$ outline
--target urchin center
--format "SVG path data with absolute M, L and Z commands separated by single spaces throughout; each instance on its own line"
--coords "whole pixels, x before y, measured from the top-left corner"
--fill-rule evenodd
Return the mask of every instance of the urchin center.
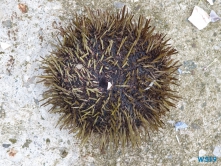
M 108 81 L 107 81 L 106 77 L 102 77 L 99 81 L 99 87 L 106 89 L 107 89 L 108 85 Z

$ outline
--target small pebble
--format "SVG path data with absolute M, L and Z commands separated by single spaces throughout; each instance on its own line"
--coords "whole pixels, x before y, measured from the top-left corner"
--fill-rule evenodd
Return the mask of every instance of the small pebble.
M 12 145 L 10 144 L 3 144 L 1 145 L 5 148 L 7 148 Z
M 184 61 L 183 64 L 184 68 L 188 71 L 195 70 L 193 69 L 197 68 L 197 66 L 194 61 L 190 60 L 186 60 L 188 61 Z
M 18 6 L 18 7 L 22 13 L 27 13 L 28 7 L 27 9 L 27 5 L 19 3 Z
M 10 138 L 9 141 L 14 144 L 15 143 L 18 141 L 15 139 Z
M 48 137 L 46 140 L 46 144 L 49 145 L 50 143 L 50 139 Z
M 26 138 L 26 142 L 23 144 L 22 148 L 28 148 L 30 143 L 33 142 L 31 140 L 27 139 Z
M 63 159 L 64 158 L 68 155 L 68 153 L 65 149 L 61 149 L 60 151 L 60 155 Z
M 2 21 L 2 23 L 3 27 L 12 28 L 12 24 L 11 20 L 4 20 L 6 21 Z
M 24 159 L 23 161 L 24 157 L 22 153 L 17 150 L 13 148 L 8 151 L 7 159 L 10 161 L 14 161 L 13 162 L 18 164 L 13 164 L 16 165 L 21 165 L 17 163 L 20 163 L 18 162 L 24 161 Z

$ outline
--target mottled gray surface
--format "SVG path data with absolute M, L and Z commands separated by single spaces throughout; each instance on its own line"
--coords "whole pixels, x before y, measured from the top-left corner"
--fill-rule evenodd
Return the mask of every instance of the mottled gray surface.
M 206 156 L 214 156 L 213 151 L 216 146 L 221 146 L 221 134 L 220 130 L 221 112 L 220 92 L 221 76 L 221 22 L 211 23 L 204 29 L 200 31 L 187 20 L 196 4 L 209 13 L 212 9 L 221 17 L 221 2 L 217 0 L 213 6 L 209 5 L 206 0 L 169 0 L 165 1 L 153 0 L 110 1 L 104 0 L 86 0 L 82 1 L 66 0 L 50 0 L 46 1 L 32 0 L 21 1 L 28 6 L 28 13 L 22 13 L 18 8 L 18 3 L 10 0 L 2 0 L 0 7 L 0 42 L 11 44 L 7 50 L 0 49 L 0 84 L 1 88 L 0 97 L 0 144 L 0 165 L 10 166 L 14 165 L 71 166 L 78 165 L 93 166 L 120 165 L 124 166 L 165 165 L 199 165 L 197 158 L 200 150 L 206 151 Z M 129 147 L 125 149 L 125 155 L 120 150 L 113 154 L 100 154 L 98 147 L 92 147 L 90 143 L 79 149 L 79 141 L 66 131 L 55 128 L 59 115 L 52 115 L 47 112 L 48 108 L 40 107 L 39 101 L 42 93 L 46 88 L 41 84 L 35 84 L 38 80 L 35 76 L 43 72 L 39 70 L 40 56 L 46 57 L 53 48 L 51 44 L 55 41 L 53 37 L 58 31 L 54 28 L 68 25 L 69 20 L 74 17 L 73 12 L 82 13 L 85 6 L 97 9 L 109 10 L 114 12 L 121 8 L 123 4 L 127 5 L 136 20 L 140 14 L 152 19 L 151 24 L 156 27 L 156 32 L 168 33 L 167 37 L 171 38 L 170 42 L 179 52 L 174 58 L 181 61 L 179 80 L 180 86 L 176 88 L 182 98 L 177 104 L 177 108 L 171 110 L 163 120 L 166 127 L 157 133 L 151 133 L 149 142 L 143 143 L 142 147 L 133 149 Z M 189 126 L 186 130 L 175 131 L 174 124 L 180 121 L 184 122 Z M 221 165 L 220 157 L 213 165 Z

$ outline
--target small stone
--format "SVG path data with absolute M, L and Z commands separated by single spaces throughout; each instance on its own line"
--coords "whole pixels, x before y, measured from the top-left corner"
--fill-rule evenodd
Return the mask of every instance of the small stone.
M 195 69 L 197 66 L 194 62 L 195 61 L 189 60 L 185 61 L 184 60 L 183 64 L 186 70 L 190 71 Z
M 27 13 L 28 7 L 27 9 L 27 5 L 19 3 L 18 6 L 18 7 L 22 13 Z
M 46 140 L 46 144 L 49 145 L 50 143 L 50 139 L 48 137 Z
M 3 144 L 1 145 L 5 148 L 7 148 L 12 145 L 10 144 Z
M 24 156 L 23 157 L 22 153 L 17 150 L 13 148 L 11 149 L 10 149 L 6 152 L 8 152 L 8 155 L 6 157 L 8 160 L 13 162 L 14 163 L 18 163 L 22 161 Z M 19 164 L 14 164 L 17 165 L 21 165 Z
M 26 148 L 24 147 L 28 148 L 30 143 L 33 142 L 31 140 L 27 139 L 26 138 L 26 142 L 23 144 L 22 148 Z
M 65 149 L 61 149 L 60 152 L 61 157 L 64 158 L 68 155 L 68 153 Z
M 18 151 L 13 148 L 11 149 L 10 150 L 8 154 L 9 156 L 14 157 L 17 153 Z
M 12 24 L 11 20 L 4 20 L 6 21 L 2 21 L 2 23 L 3 27 L 12 28 Z
M 13 144 L 17 142 L 17 140 L 15 139 L 11 139 L 13 138 L 9 139 L 9 141 Z

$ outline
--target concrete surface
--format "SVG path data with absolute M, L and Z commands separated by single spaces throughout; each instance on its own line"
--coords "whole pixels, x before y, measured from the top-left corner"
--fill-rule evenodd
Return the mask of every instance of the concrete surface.
M 219 149 L 221 145 L 221 101 L 221 89 L 221 22 L 211 23 L 204 29 L 200 31 L 187 20 L 196 4 L 209 13 L 212 9 L 221 17 L 221 2 L 216 0 L 212 7 L 206 0 L 169 0 L 165 1 L 155 0 L 136 0 L 116 2 L 112 0 L 87 0 L 83 1 L 65 0 L 24 0 L 20 1 L 0 0 L 0 41 L 1 45 L 0 52 L 0 87 L 0 165 L 5 166 L 94 166 L 127 166 L 172 165 L 199 165 L 198 158 L 199 154 L 205 156 L 214 156 L 213 152 L 216 147 L 217 161 L 213 165 L 221 165 L 221 161 Z M 48 55 L 53 48 L 51 44 L 55 42 L 54 36 L 59 32 L 54 28 L 68 25 L 69 19 L 74 17 L 73 12 L 81 13 L 85 6 L 97 9 L 105 9 L 114 11 L 126 4 L 135 15 L 135 19 L 141 14 L 152 19 L 151 25 L 156 26 L 156 31 L 167 33 L 167 37 L 172 38 L 170 42 L 180 53 L 174 58 L 180 60 L 182 72 L 179 76 L 180 87 L 176 88 L 182 98 L 177 104 L 177 108 L 171 110 L 163 120 L 166 127 L 157 133 L 151 133 L 150 141 L 145 143 L 139 148 L 132 149 L 128 146 L 124 155 L 120 150 L 113 154 L 101 154 L 98 148 L 93 146 L 89 143 L 81 149 L 78 142 L 73 135 L 64 130 L 60 131 L 59 127 L 55 128 L 59 115 L 47 113 L 48 107 L 40 107 L 39 101 L 42 93 L 47 88 L 42 84 L 36 84 L 37 78 L 42 72 L 39 68 L 40 62 L 40 56 L 44 57 Z M 178 131 L 174 129 L 174 124 L 179 121 L 187 123 L 188 128 Z M 27 5 L 28 9 L 26 13 L 22 13 L 18 6 L 19 3 Z

